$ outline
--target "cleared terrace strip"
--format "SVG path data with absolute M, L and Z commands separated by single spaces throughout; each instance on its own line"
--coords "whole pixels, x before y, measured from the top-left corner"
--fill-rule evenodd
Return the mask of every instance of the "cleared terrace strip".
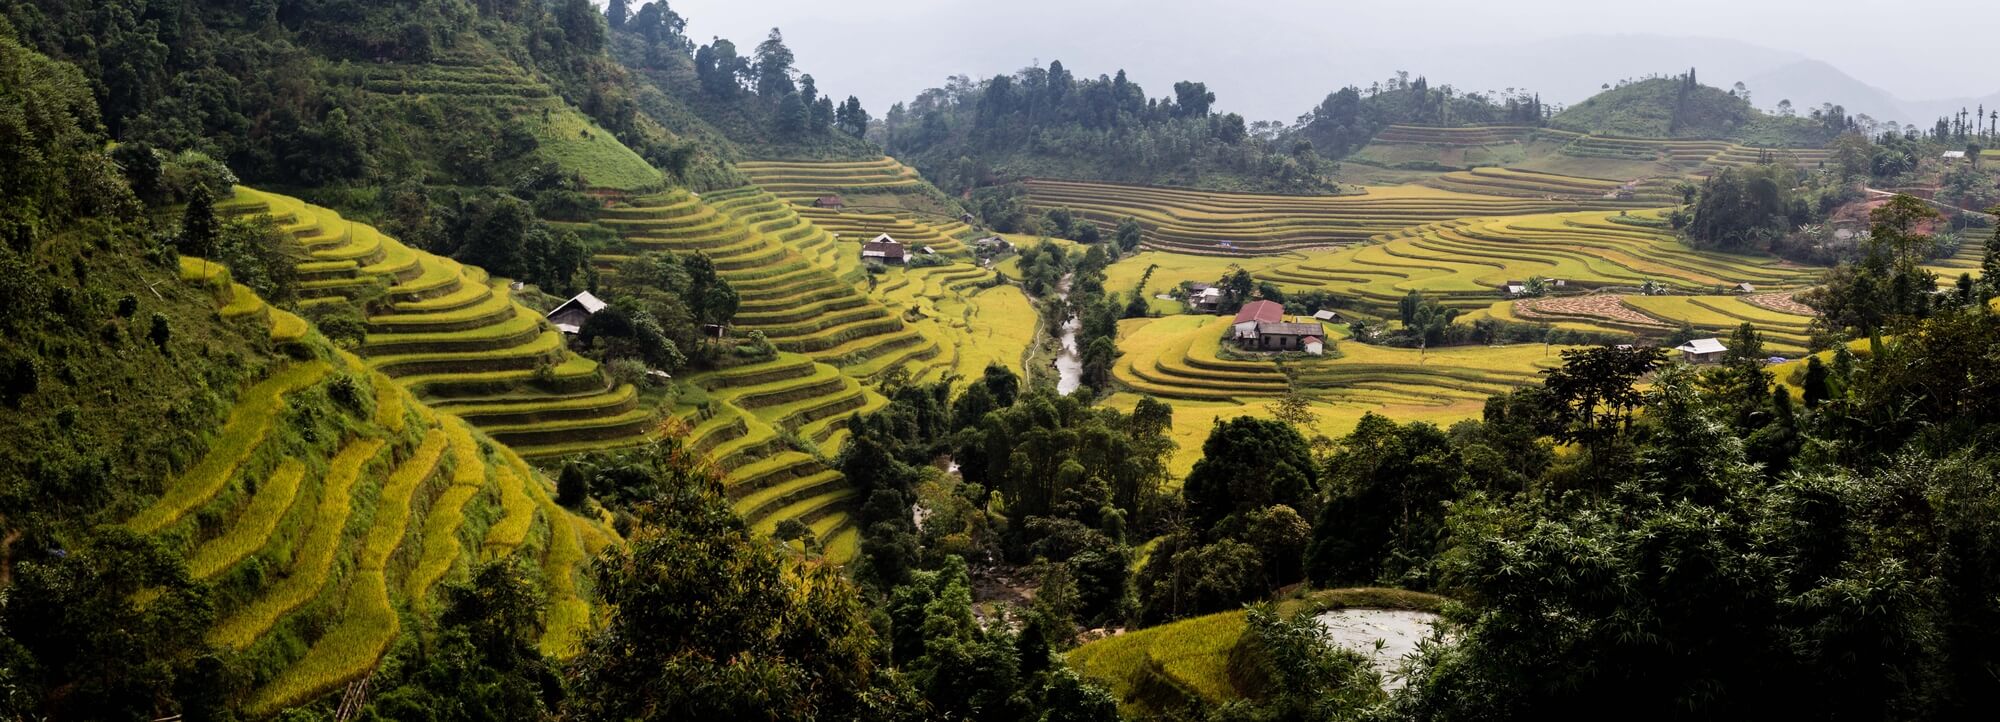
M 314 642 L 303 658 L 288 667 L 256 694 L 248 708 L 254 714 L 265 714 L 314 698 L 370 671 L 402 630 L 388 590 L 386 564 L 405 537 L 416 490 L 435 472 L 448 444 L 446 432 L 435 428 L 428 432 L 422 446 L 384 482 L 371 527 L 365 536 L 346 595 L 345 610 L 338 625 Z
M 366 465 L 378 455 L 386 445 L 385 440 L 369 438 L 356 441 L 343 448 L 330 463 L 309 532 L 293 557 L 284 577 L 254 602 L 225 619 L 208 633 L 207 638 L 211 644 L 239 650 L 247 648 L 282 618 L 314 598 L 330 580 L 329 575 L 346 533 L 347 524 L 354 511 L 352 492 Z
M 494 479 L 502 515 L 490 526 L 482 544 L 482 559 L 489 560 L 503 557 L 524 543 L 533 524 L 537 506 L 527 490 L 527 484 L 534 483 L 532 475 L 510 463 L 493 468 Z
M 1391 125 L 1376 135 L 1372 142 L 1392 144 L 1412 144 L 1446 146 L 1480 146 L 1522 142 L 1532 137 L 1537 129 L 1531 126 L 1486 126 L 1438 127 L 1403 125 Z
M 266 479 L 260 484 L 248 507 L 232 522 L 227 532 L 201 545 L 191 556 L 188 563 L 189 575 L 198 580 L 208 579 L 264 548 L 271 540 L 273 534 L 292 508 L 306 473 L 304 464 L 295 459 L 287 459 Z
M 284 408 L 284 397 L 318 384 L 333 369 L 325 361 L 310 361 L 288 365 L 270 378 L 253 386 L 238 399 L 220 433 L 197 464 L 168 482 L 161 498 L 127 522 L 128 527 L 141 534 L 150 534 L 179 521 L 189 512 L 213 499 L 229 482 L 256 451 L 274 425 L 277 413 Z
M 405 596 L 417 607 L 428 607 L 429 592 L 457 565 L 464 548 L 459 538 L 459 530 L 464 521 L 464 506 L 487 485 L 488 469 L 480 454 L 480 447 L 467 424 L 459 420 L 446 421 L 453 467 L 450 485 L 430 507 L 422 533 L 423 547 L 415 570 L 409 574 Z
M 1616 205 L 1605 201 L 1532 199 L 1474 195 L 1424 188 L 1392 187 L 1357 196 L 1295 197 L 1215 193 L 1106 184 L 1035 180 L 1027 182 L 1029 205 L 1038 209 L 1066 207 L 1099 224 L 1115 224 L 1127 216 L 1141 221 L 1147 244 L 1160 249 L 1203 254 L 1236 255 L 1283 251 L 1312 246 L 1331 246 L 1358 243 L 1408 227 L 1466 217 L 1513 215 Z
M 538 396 L 552 404 L 552 416 L 529 421 L 513 420 L 484 429 L 511 443 L 548 450 L 583 441 L 606 447 L 639 443 L 647 430 L 646 417 L 625 405 L 629 389 L 610 383 L 595 363 L 569 352 L 562 338 L 537 314 L 514 302 L 505 282 L 492 279 L 483 271 L 409 248 L 365 225 L 347 221 L 332 211 L 271 194 L 241 188 L 232 212 L 251 213 L 260 208 L 284 211 L 287 230 L 302 238 L 318 261 L 355 261 L 357 276 L 321 290 L 332 298 L 354 291 L 356 283 L 371 283 L 387 289 L 391 308 L 368 316 L 368 336 L 361 349 L 371 366 L 432 400 L 469 395 L 489 395 L 506 386 L 523 396 L 518 413 L 532 413 Z M 577 404 L 572 396 L 581 391 L 599 391 L 612 398 Z

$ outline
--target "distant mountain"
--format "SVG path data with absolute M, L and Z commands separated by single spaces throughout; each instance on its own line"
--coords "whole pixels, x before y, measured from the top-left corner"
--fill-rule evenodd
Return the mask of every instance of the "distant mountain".
M 1751 92 L 1753 103 L 1763 109 L 1775 109 L 1780 100 L 1788 100 L 1804 115 L 1807 109 L 1830 103 L 1842 106 L 1851 114 L 1866 114 L 1880 121 L 1917 122 L 1920 116 L 1912 113 L 1903 102 L 1886 91 L 1863 82 L 1830 64 L 1817 60 L 1801 60 L 1749 76 L 1743 80 Z
M 1851 114 L 1867 114 L 1878 120 L 1924 124 L 1961 106 L 1976 107 L 1982 99 L 1911 102 L 1860 80 L 1832 64 L 1797 53 L 1730 39 L 1636 34 L 1567 36 L 1537 41 L 1459 48 L 1446 55 L 1415 48 L 1371 49 L 1347 62 L 1347 66 L 1363 68 L 1367 76 L 1386 75 L 1388 70 L 1403 69 L 1450 83 L 1464 91 L 1500 90 L 1511 87 L 1533 89 L 1551 104 L 1575 105 L 1622 81 L 1674 75 L 1695 67 L 1703 81 L 1726 90 L 1744 82 L 1756 107 L 1773 111 L 1779 101 L 1789 99 L 1800 111 L 1826 103 L 1840 104 Z M 1990 109 L 2000 104 L 2000 94 L 1984 100 Z M 1369 82 L 1349 79 L 1365 87 Z

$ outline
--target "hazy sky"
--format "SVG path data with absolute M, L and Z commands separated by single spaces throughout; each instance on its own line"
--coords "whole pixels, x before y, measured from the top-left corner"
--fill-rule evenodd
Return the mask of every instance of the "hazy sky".
M 1534 88 L 1562 97 L 1631 75 L 1708 66 L 1725 76 L 1772 61 L 1743 42 L 1825 61 L 1906 101 L 2000 93 L 2000 62 L 1992 61 L 1988 30 L 2000 25 L 2000 3 L 1993 0 L 1683 0 L 1673 3 L 1613 3 L 1600 0 L 1435 0 L 1409 3 L 1330 0 L 813 0 L 671 0 L 671 6 L 689 20 L 688 34 L 699 43 L 721 34 L 748 50 L 774 26 L 781 27 L 804 69 L 830 92 L 859 95 L 874 114 L 958 72 L 980 78 L 1059 58 L 1078 75 L 1111 73 L 1122 66 L 1154 96 L 1168 94 L 1172 81 L 1202 79 L 1219 94 L 1219 106 L 1258 119 L 1290 119 L 1342 84 L 1368 82 L 1404 68 L 1468 89 Z M 1520 50 L 1538 41 L 1581 34 L 1681 36 L 1739 41 L 1707 48 L 1697 44 L 1682 57 L 1624 57 L 1619 41 L 1601 42 L 1590 57 L 1556 58 Z M 1709 74 L 1703 80 L 1720 86 L 1739 79 Z M 1954 40 L 1954 28 L 1973 29 Z

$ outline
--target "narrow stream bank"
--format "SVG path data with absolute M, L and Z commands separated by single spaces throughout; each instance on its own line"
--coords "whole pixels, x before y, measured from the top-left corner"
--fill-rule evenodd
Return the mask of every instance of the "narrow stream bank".
M 1069 316 L 1062 327 L 1061 348 L 1056 360 L 1056 366 L 1059 376 L 1057 388 L 1059 394 L 1067 395 L 1078 389 L 1081 384 L 1082 363 L 1077 338 L 1081 325 L 1080 317 Z M 1071 283 L 1073 278 L 1073 274 L 1064 277 L 1058 287 L 1057 297 L 1067 302 Z

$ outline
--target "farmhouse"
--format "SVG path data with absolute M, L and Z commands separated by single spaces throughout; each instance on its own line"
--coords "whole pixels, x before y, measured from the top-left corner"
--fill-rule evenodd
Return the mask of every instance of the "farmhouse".
M 1303 351 L 1317 355 L 1323 352 L 1324 327 L 1318 323 L 1270 322 L 1259 322 L 1249 337 L 1238 336 L 1238 345 L 1247 350 L 1274 351 Z
M 1693 340 L 1674 349 L 1681 353 L 1683 361 L 1693 364 L 1707 364 L 1716 363 L 1722 360 L 1723 356 L 1728 350 L 1718 339 L 1712 338 Z
M 586 291 L 578 294 L 565 302 L 545 316 L 561 332 L 572 335 L 579 333 L 581 327 L 588 319 L 608 306 L 605 302 Z
M 1753 284 L 1746 282 L 1737 284 L 1734 288 L 1734 291 L 1741 294 L 1751 294 L 1756 292 L 1756 288 Z
M 822 196 L 815 200 L 813 206 L 820 209 L 840 209 L 844 208 L 844 201 L 839 195 L 828 195 Z
M 1235 317 L 1232 328 L 1232 338 L 1240 342 L 1246 340 L 1256 341 L 1261 324 L 1283 322 L 1283 306 L 1271 301 L 1262 300 L 1246 304 Z
M 1004 251 L 1012 248 L 1012 244 L 1000 236 L 993 236 L 982 238 L 972 241 L 972 245 L 977 249 L 981 250 Z
M 1342 317 L 1338 312 L 1331 310 L 1320 310 L 1314 314 L 1313 318 L 1317 321 L 1324 323 L 1341 323 Z
M 906 254 L 904 245 L 886 234 L 878 236 L 875 240 L 865 243 L 862 250 L 862 258 L 866 260 L 873 259 L 884 263 L 901 264 L 905 262 Z
M 1204 283 L 1191 283 L 1186 286 L 1186 302 L 1191 312 L 1202 313 L 1212 313 L 1218 310 L 1223 295 L 1220 289 Z

